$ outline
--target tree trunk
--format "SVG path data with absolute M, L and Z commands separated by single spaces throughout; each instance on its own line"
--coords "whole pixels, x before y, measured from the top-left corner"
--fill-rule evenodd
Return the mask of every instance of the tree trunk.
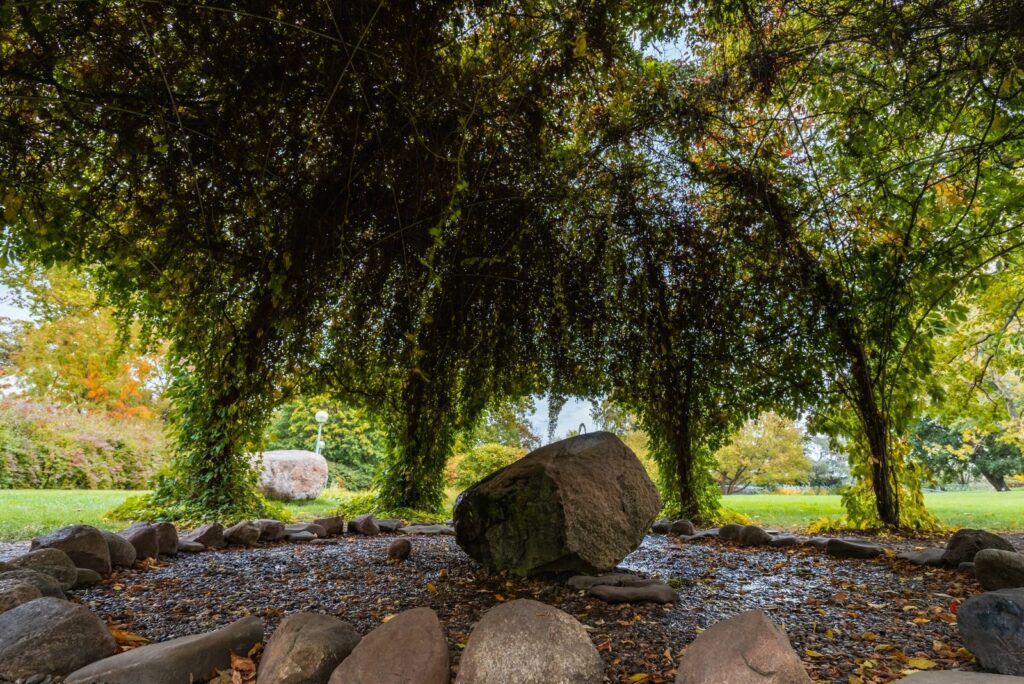
M 871 484 L 876 498 L 876 509 L 883 524 L 890 527 L 899 527 L 900 508 L 895 470 L 891 457 L 889 446 L 889 428 L 887 419 L 880 410 L 875 397 L 873 384 L 863 347 L 849 336 L 843 342 L 851 361 L 851 374 L 854 385 L 856 409 L 867 439 L 870 453 Z
M 1007 483 L 1004 476 L 997 476 L 982 472 L 983 476 L 997 492 L 1002 492 L 1011 491 Z

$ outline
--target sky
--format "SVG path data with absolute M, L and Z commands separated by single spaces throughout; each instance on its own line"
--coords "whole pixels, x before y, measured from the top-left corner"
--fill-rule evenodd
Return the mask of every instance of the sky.
M 0 317 L 3 317 L 22 320 L 27 320 L 29 317 L 29 312 L 16 306 L 8 301 L 10 294 L 10 289 L 0 283 Z
M 578 430 L 582 423 L 588 433 L 598 430 L 590 416 L 592 402 L 575 398 L 570 398 L 563 407 L 559 415 L 554 435 L 556 439 L 563 438 L 570 430 Z M 531 425 L 534 433 L 540 437 L 542 443 L 548 443 L 548 397 L 535 397 L 535 410 L 530 417 Z

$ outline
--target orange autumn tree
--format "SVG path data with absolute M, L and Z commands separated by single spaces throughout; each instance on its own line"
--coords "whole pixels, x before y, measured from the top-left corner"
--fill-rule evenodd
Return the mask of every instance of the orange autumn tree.
M 32 318 L 15 333 L 11 364 L 22 394 L 61 406 L 103 411 L 121 418 L 152 418 L 164 410 L 162 398 L 164 386 L 162 367 L 163 348 L 162 344 L 144 345 L 137 329 L 120 329 L 111 310 L 100 303 L 85 277 L 63 268 L 20 267 L 4 275 L 4 283 L 13 291 L 18 302 L 30 312 Z

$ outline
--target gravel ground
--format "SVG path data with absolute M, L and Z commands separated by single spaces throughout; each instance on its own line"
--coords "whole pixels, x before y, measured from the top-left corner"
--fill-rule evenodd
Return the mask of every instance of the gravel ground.
M 750 608 L 762 608 L 785 627 L 815 680 L 846 683 L 852 674 L 866 682 L 891 680 L 923 658 L 946 670 L 969 664 L 969 655 L 962 653 L 953 612 L 961 599 L 980 590 L 970 576 L 945 570 L 919 568 L 889 556 L 869 561 L 838 561 L 812 549 L 742 549 L 713 539 L 690 544 L 652 535 L 621 566 L 647 576 L 659 576 L 679 587 L 680 601 L 673 605 L 606 605 L 552 580 L 514 578 L 484 570 L 461 551 L 450 537 L 414 537 L 413 557 L 398 566 L 384 563 L 391 536 L 342 538 L 328 545 L 287 545 L 180 556 L 174 561 L 121 572 L 100 585 L 74 594 L 117 626 L 156 641 L 213 629 L 250 614 L 264 617 L 270 633 L 284 615 L 298 610 L 334 613 L 366 634 L 387 616 L 418 605 L 433 607 L 446 627 L 454 669 L 473 625 L 493 604 L 517 598 L 533 598 L 562 608 L 585 624 L 606 662 L 606 682 L 671 682 L 682 650 L 705 627 Z M 931 545 L 929 540 L 902 540 L 893 546 Z M 629 679 L 644 672 L 650 679 Z

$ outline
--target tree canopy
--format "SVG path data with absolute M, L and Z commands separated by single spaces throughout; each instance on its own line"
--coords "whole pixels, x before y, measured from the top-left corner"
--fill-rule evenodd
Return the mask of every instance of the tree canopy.
M 161 516 L 242 518 L 264 512 L 246 452 L 259 448 L 275 407 L 296 397 L 326 396 L 373 416 L 385 433 L 386 457 L 377 477 L 384 505 L 435 510 L 442 500 L 445 466 L 459 437 L 478 427 L 484 413 L 547 391 L 554 407 L 568 395 L 610 398 L 646 430 L 669 508 L 699 520 L 718 515 L 713 455 L 735 429 L 764 410 L 808 411 L 812 427 L 843 438 L 856 482 L 844 498 L 853 525 L 927 526 L 917 464 L 907 443 L 915 418 L 946 389 L 975 397 L 977 388 L 1010 387 L 1019 296 L 1024 122 L 1024 46 L 1013 2 L 860 2 L 841 0 L 671 3 L 642 0 L 583 2 L 432 0 L 411 5 L 358 0 L 317 3 L 18 3 L 0 8 L 0 258 L 88 269 L 124 329 L 134 326 L 145 339 L 168 339 L 175 464 L 150 501 Z M 974 345 L 956 379 L 935 374 L 937 356 Z M 660 58 L 655 46 L 673 46 L 679 58 Z M 998 342 L 1000 361 L 983 361 Z

